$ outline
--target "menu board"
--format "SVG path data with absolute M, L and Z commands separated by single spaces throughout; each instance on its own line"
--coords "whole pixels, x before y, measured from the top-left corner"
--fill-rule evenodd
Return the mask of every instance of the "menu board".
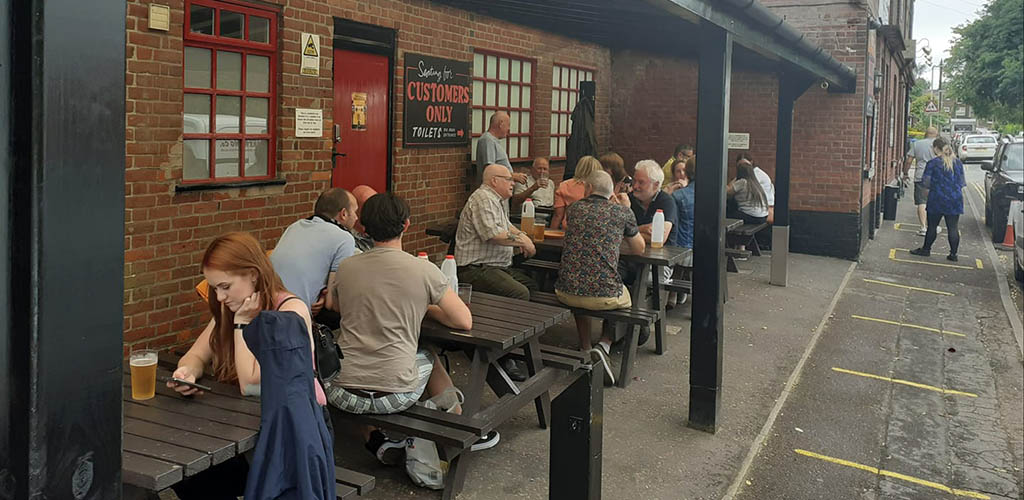
M 403 146 L 431 146 L 452 145 L 463 146 L 469 143 L 470 135 L 468 120 L 470 101 L 470 63 L 410 53 L 406 53 L 404 63 L 404 93 Z

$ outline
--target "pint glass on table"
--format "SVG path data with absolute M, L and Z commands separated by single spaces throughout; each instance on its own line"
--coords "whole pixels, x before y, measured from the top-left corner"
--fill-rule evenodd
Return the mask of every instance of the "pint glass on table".
M 131 376 L 132 398 L 136 400 L 146 400 L 154 397 L 155 393 L 157 360 L 158 356 L 156 350 L 143 349 L 132 351 L 130 355 L 130 368 Z

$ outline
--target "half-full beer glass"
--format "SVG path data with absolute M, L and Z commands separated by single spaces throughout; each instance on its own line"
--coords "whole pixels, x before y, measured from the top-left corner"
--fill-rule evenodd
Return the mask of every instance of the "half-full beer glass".
M 134 350 L 130 353 L 130 368 L 131 376 L 132 398 L 136 400 L 145 400 L 153 398 L 155 394 L 157 360 L 158 356 L 156 350 L 144 349 Z

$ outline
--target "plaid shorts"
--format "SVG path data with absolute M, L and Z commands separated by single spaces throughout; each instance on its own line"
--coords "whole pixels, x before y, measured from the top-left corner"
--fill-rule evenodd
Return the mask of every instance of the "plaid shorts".
M 433 358 L 431 352 L 426 349 L 418 349 L 415 359 L 418 378 L 417 386 L 413 391 L 401 393 L 390 393 L 377 397 L 365 397 L 354 394 L 339 385 L 331 384 L 326 391 L 327 400 L 332 405 L 344 411 L 357 414 L 389 414 L 401 412 L 413 406 L 422 396 L 433 367 Z M 374 391 L 364 391 L 370 393 Z

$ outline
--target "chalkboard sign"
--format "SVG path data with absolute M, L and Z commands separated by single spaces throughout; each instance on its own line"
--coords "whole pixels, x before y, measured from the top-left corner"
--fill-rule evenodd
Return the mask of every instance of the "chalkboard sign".
M 470 63 L 409 53 L 405 53 L 404 69 L 404 122 L 403 146 L 467 145 L 470 140 L 470 131 L 468 127 L 468 119 L 470 100 Z

